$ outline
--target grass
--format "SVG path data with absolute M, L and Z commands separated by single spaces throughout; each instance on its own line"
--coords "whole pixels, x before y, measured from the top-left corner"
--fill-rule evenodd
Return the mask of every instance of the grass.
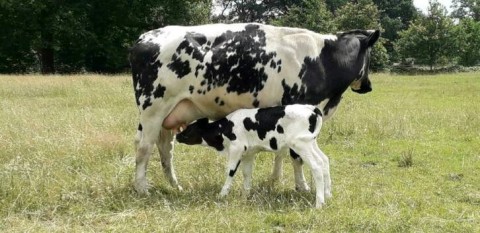
M 158 154 L 152 155 L 148 177 L 153 186 L 148 197 L 137 196 L 132 187 L 134 164 L 133 138 L 138 117 L 129 76 L 104 76 L 90 75 L 68 76 L 0 76 L 0 232 L 76 232 L 93 231 L 226 232 L 480 232 L 480 73 L 463 73 L 447 75 L 425 76 L 395 76 L 383 74 L 372 75 L 374 91 L 363 96 L 347 91 L 334 118 L 325 123 L 319 142 L 320 148 L 330 157 L 334 196 L 323 209 L 317 210 L 311 208 L 314 203 L 314 193 L 295 193 L 292 168 L 286 160 L 283 182 L 269 189 L 265 184 L 272 168 L 273 154 L 263 153 L 257 156 L 252 194 L 246 198 L 241 191 L 242 176 L 238 175 L 233 190 L 226 199 L 218 199 L 217 195 L 224 181 L 224 158 L 209 149 L 175 144 L 175 166 L 179 180 L 184 188 L 183 193 L 171 188 L 162 173 Z M 307 180 L 311 182 L 311 175 L 307 173 Z

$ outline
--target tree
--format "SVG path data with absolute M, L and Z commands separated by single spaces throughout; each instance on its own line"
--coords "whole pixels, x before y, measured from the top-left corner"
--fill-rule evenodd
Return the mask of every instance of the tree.
M 280 18 L 272 22 L 273 24 L 281 26 L 285 26 L 305 28 L 316 32 L 329 33 L 336 31 L 336 28 L 332 18 L 333 17 L 329 10 L 326 8 L 326 4 L 321 0 L 304 0 L 301 5 L 295 5 L 284 15 Z
M 127 57 L 128 49 L 141 32 L 170 24 L 179 24 L 184 25 L 205 23 L 209 22 L 211 4 L 211 0 L 185 0 L 181 1 L 171 0 L 160 1 L 156 0 L 105 0 L 101 1 L 75 0 L 2 0 L 0 4 L 0 26 L 3 30 L 0 39 L 0 72 L 28 72 L 39 71 L 44 74 L 57 72 L 66 73 L 86 71 L 93 72 L 110 73 L 123 71 L 128 65 Z
M 297 5 L 301 4 L 302 0 L 215 0 L 215 6 L 219 9 L 219 13 L 214 16 L 214 21 L 217 22 L 258 22 L 267 23 L 280 17 L 286 13 L 292 5 Z
M 384 31 L 381 36 L 386 39 L 384 44 L 390 56 L 394 54 L 394 44 L 397 39 L 398 41 L 398 32 L 407 29 L 411 21 L 415 19 L 418 15 L 417 9 L 415 7 L 412 0 L 373 0 L 377 7 L 380 13 L 380 22 Z
M 447 16 L 445 7 L 435 0 L 429 2 L 428 14 L 414 21 L 408 29 L 400 32 L 400 38 L 397 45 L 397 49 L 403 58 L 414 58 L 417 63 L 429 65 L 430 69 L 433 70 L 433 67 L 441 63 L 445 63 L 454 57 L 455 52 L 455 43 L 452 31 L 453 27 L 453 20 Z
M 466 66 L 472 66 L 477 65 L 480 61 L 480 21 L 475 21 L 470 18 L 465 18 L 460 20 L 459 24 L 455 26 L 454 30 L 454 34 L 456 38 L 457 45 L 459 58 L 459 64 Z
M 366 29 L 381 29 L 380 18 L 380 13 L 378 9 L 374 3 L 370 0 L 360 0 L 356 3 L 349 2 L 339 9 L 337 11 L 337 16 L 335 19 L 336 24 L 339 30 Z M 389 61 L 389 57 L 386 49 L 383 44 L 385 41 L 382 37 L 377 44 L 375 43 L 372 54 L 372 57 L 370 65 L 373 70 L 382 70 L 388 67 Z
M 330 11 L 331 12 L 335 15 L 336 15 L 336 11 L 351 0 L 325 0 L 327 7 Z
M 451 15 L 455 18 L 461 19 L 466 18 L 471 18 L 475 20 L 476 21 L 480 21 L 480 0 L 453 0 L 453 4 L 452 8 L 454 9 Z

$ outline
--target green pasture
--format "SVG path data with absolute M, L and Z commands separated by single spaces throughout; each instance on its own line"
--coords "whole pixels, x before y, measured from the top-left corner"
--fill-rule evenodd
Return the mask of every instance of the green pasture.
M 73 76 L 0 76 L 0 232 L 289 232 L 480 232 L 480 73 L 461 73 L 456 74 L 429 76 L 399 76 L 383 74 L 372 75 L 373 92 L 363 95 L 347 91 L 335 116 L 325 123 L 318 141 L 321 149 L 330 157 L 333 188 L 333 197 L 322 210 L 313 209 L 314 192 L 301 193 L 294 190 L 293 174 L 289 159 L 284 160 L 284 176 L 281 183 L 271 186 L 267 182 L 272 168 L 273 154 L 262 153 L 257 156 L 252 194 L 246 197 L 241 190 L 242 175 L 238 173 L 234 188 L 226 199 L 216 197 L 225 179 L 224 158 L 211 149 L 176 144 L 174 161 L 179 181 L 184 189 L 183 193 L 173 189 L 162 174 L 158 153 L 153 154 L 149 165 L 148 176 L 151 187 L 149 196 L 139 196 L 133 191 L 134 159 L 133 139 L 136 131 L 138 114 L 135 104 L 131 79 L 128 75 L 116 76 L 83 75 Z M 310 173 L 306 172 L 308 182 L 313 186 Z

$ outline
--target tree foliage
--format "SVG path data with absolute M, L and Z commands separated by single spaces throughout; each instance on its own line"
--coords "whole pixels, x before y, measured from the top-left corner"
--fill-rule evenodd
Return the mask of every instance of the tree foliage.
M 375 4 L 370 0 L 360 0 L 356 3 L 349 2 L 337 10 L 337 17 L 335 18 L 335 22 L 339 30 L 366 29 L 381 29 L 380 18 L 380 12 Z M 389 62 L 389 57 L 387 51 L 383 45 L 386 40 L 382 39 L 377 43 L 375 44 L 373 49 L 371 63 L 370 65 L 372 69 L 377 70 L 383 70 L 388 66 Z
M 411 21 L 415 19 L 418 15 L 417 9 L 414 6 L 412 0 L 372 0 L 378 8 L 380 15 L 380 22 L 384 31 L 383 30 L 382 36 L 385 40 L 384 44 L 390 56 L 394 56 L 394 48 L 393 44 L 398 38 L 398 32 L 407 29 Z
M 476 21 L 480 21 L 480 0 L 453 0 L 453 7 L 454 11 L 452 12 L 452 16 L 459 19 L 470 18 L 474 19 Z
M 400 38 L 397 45 L 400 54 L 405 58 L 415 58 L 417 63 L 429 65 L 431 70 L 436 65 L 448 63 L 449 60 L 453 58 L 455 49 L 455 40 L 453 32 L 453 20 L 447 16 L 445 7 L 436 1 L 431 1 L 429 7 L 427 15 L 419 18 L 412 23 L 409 28 L 401 32 L 400 33 Z
M 471 18 L 465 18 L 460 21 L 459 24 L 454 27 L 454 34 L 456 35 L 457 49 L 458 47 L 459 65 L 470 66 L 476 65 L 480 63 L 480 21 L 476 21 Z
M 299 27 L 322 33 L 333 33 L 338 30 L 363 29 L 382 29 L 382 37 L 373 50 L 371 64 L 373 69 L 382 69 L 388 67 L 390 59 L 394 61 L 407 57 L 416 58 L 418 64 L 427 64 L 432 67 L 438 64 L 456 62 L 466 66 L 478 64 L 480 36 L 478 25 L 480 14 L 479 0 L 453 0 L 453 11 L 451 17 L 446 16 L 446 12 L 437 1 L 431 1 L 431 8 L 428 15 L 422 15 L 413 5 L 413 0 L 214 0 L 106 0 L 100 1 L 78 0 L 1 0 L 0 4 L 0 26 L 2 33 L 0 40 L 0 73 L 20 73 L 31 72 L 54 73 L 91 72 L 111 73 L 126 71 L 129 65 L 127 59 L 128 49 L 140 33 L 156 28 L 171 25 L 193 25 L 214 22 L 234 23 L 239 22 L 261 22 L 284 26 Z M 457 25 L 453 23 L 452 18 L 456 18 Z
M 185 1 L 167 0 L 163 1 L 147 0 L 107 0 L 99 1 L 77 0 L 3 0 L 0 4 L 0 25 L 5 31 L 0 40 L 0 72 L 5 73 L 39 71 L 43 73 L 51 73 L 55 72 L 66 73 L 87 71 L 92 72 L 119 72 L 128 67 L 127 54 L 129 46 L 142 31 L 170 24 L 188 24 L 207 23 L 209 20 L 211 4 L 210 0 L 191 0 Z
M 299 6 L 295 5 L 289 9 L 289 11 L 282 17 L 277 20 L 273 21 L 273 24 L 277 25 L 295 27 L 299 27 L 308 29 L 316 32 L 329 33 L 336 31 L 336 27 L 333 20 L 332 21 L 333 15 L 327 8 L 326 4 L 321 0 L 304 0 Z

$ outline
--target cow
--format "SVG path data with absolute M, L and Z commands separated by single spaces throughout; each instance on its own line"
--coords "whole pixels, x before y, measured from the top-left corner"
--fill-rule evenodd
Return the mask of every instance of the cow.
M 280 154 L 276 156 L 282 156 L 285 151 L 289 151 L 292 158 L 304 162 L 311 168 L 316 188 L 316 208 L 320 208 L 325 202 L 325 198 L 331 197 L 331 184 L 328 157 L 318 148 L 317 140 L 322 124 L 322 112 L 314 106 L 308 105 L 292 104 L 294 105 L 279 106 L 256 109 L 243 109 L 237 110 L 221 119 L 210 123 L 207 118 L 202 118 L 187 126 L 187 128 L 175 136 L 178 142 L 190 145 L 202 145 L 211 147 L 223 154 L 227 155 L 227 177 L 224 185 L 220 193 L 220 197 L 226 196 L 230 189 L 236 172 L 241 162 L 244 178 L 244 189 L 248 195 L 251 188 L 252 171 L 254 155 L 260 151 L 271 151 Z
M 368 74 L 368 69 L 371 49 L 380 36 L 379 30 L 356 30 L 326 35 L 319 34 L 305 29 L 273 26 L 255 23 L 243 23 L 241 24 L 212 24 L 196 26 L 169 26 L 147 32 L 141 35 L 131 49 L 129 59 L 131 64 L 133 84 L 136 102 L 139 112 L 139 123 L 135 138 L 136 156 L 136 166 L 134 186 L 137 192 L 144 193 L 148 191 L 146 178 L 147 166 L 153 146 L 157 144 L 164 173 L 172 186 L 182 189 L 177 180 L 172 162 L 173 158 L 173 139 L 176 132 L 195 120 L 202 118 L 219 119 L 238 109 L 245 108 L 260 108 L 298 103 L 318 106 L 325 120 L 331 117 L 340 101 L 343 93 L 350 87 L 356 93 L 366 93 L 372 90 Z M 296 184 L 308 189 L 300 180 L 296 179 Z

